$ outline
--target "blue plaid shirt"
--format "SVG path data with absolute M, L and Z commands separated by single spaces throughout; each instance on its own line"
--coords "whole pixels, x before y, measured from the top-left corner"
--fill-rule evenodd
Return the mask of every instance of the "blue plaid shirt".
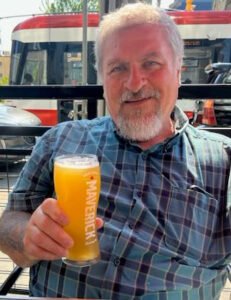
M 185 115 L 176 108 L 175 115 L 177 130 L 173 137 L 144 151 L 135 144 L 125 140 L 118 135 L 112 121 L 108 116 L 90 121 L 86 120 L 62 123 L 48 131 L 40 140 L 19 178 L 10 197 L 8 209 L 32 212 L 40 205 L 44 198 L 54 196 L 53 177 L 53 165 L 55 156 L 68 153 L 88 153 L 97 154 L 101 165 L 102 183 L 98 214 L 106 222 L 99 232 L 101 258 L 100 262 L 90 267 L 72 268 L 63 264 L 61 260 L 53 261 L 41 261 L 30 269 L 30 287 L 31 295 L 39 297 L 71 297 L 127 300 L 128 299 L 173 300 L 217 300 L 227 278 L 227 265 L 231 260 L 231 229 L 230 210 L 231 202 L 230 188 L 231 142 L 228 138 L 194 128 L 188 124 Z

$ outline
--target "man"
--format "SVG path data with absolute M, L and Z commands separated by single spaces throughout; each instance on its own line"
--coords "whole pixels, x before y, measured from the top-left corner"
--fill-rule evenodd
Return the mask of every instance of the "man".
M 6 253 L 19 265 L 31 267 L 30 291 L 33 296 L 60 297 L 77 297 L 107 299 L 146 299 L 159 300 L 182 299 L 205 300 L 218 299 L 227 278 L 227 266 L 231 259 L 230 202 L 230 165 L 231 143 L 228 138 L 195 129 L 189 125 L 186 116 L 175 106 L 180 79 L 181 62 L 183 54 L 183 44 L 174 22 L 163 12 L 148 5 L 139 3 L 127 5 L 117 11 L 106 16 L 101 23 L 96 44 L 96 62 L 98 71 L 103 83 L 106 102 L 111 117 L 105 117 L 89 121 L 78 121 L 63 123 L 52 129 L 41 138 L 18 180 L 0 223 L 1 249 Z M 55 199 L 53 180 L 53 166 L 55 156 L 66 153 L 88 153 L 97 154 L 101 167 L 101 178 L 102 184 L 98 212 L 97 225 L 99 229 L 101 260 L 91 267 L 71 268 L 62 263 L 61 257 L 65 256 L 73 241 L 62 228 L 69 221 L 59 208 Z M 73 194 L 73 201 L 79 201 Z

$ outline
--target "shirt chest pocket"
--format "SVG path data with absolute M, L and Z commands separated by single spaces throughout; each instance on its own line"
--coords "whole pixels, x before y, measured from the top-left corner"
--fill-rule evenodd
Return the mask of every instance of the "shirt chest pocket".
M 167 209 L 167 213 L 165 227 L 165 243 L 168 248 L 175 252 L 176 255 L 187 262 L 188 260 L 197 262 L 201 262 L 208 259 L 208 253 L 211 243 L 215 227 L 217 223 L 218 207 L 218 201 L 206 192 L 202 190 L 198 191 L 194 189 L 180 190 L 176 189 L 172 189 L 171 195 Z

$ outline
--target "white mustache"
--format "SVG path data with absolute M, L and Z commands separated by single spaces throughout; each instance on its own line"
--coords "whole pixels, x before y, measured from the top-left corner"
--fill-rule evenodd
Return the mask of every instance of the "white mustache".
M 133 102 L 138 101 L 144 99 L 151 98 L 160 99 L 160 92 L 157 90 L 145 90 L 143 89 L 139 91 L 135 93 L 134 93 L 130 91 L 127 91 L 122 94 L 121 99 L 121 103 L 128 102 Z

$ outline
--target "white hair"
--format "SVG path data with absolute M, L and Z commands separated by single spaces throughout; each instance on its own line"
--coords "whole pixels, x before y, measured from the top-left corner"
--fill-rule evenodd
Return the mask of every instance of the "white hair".
M 181 66 L 183 56 L 184 48 L 183 41 L 181 37 L 177 27 L 175 23 L 168 15 L 165 11 L 148 4 L 143 3 L 139 2 L 134 4 L 128 4 L 111 13 L 105 15 L 100 23 L 96 40 L 95 44 L 95 48 L 96 68 L 98 72 L 99 78 L 101 78 L 102 72 L 102 51 L 106 38 L 114 32 L 127 27 L 140 24 L 159 24 L 164 30 L 166 34 L 163 36 L 169 43 L 172 49 L 174 56 Z

